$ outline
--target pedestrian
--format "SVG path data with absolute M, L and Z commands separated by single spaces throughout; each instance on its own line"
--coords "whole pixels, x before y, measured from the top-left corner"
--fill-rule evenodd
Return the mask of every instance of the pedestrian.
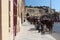
M 36 31 L 37 29 L 39 33 L 41 28 L 41 23 L 39 19 L 38 19 L 36 23 Z

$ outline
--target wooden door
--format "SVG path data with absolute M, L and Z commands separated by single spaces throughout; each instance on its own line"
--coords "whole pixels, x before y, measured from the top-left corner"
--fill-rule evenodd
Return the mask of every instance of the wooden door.
M 17 0 L 13 0 L 13 24 L 14 36 L 16 36 L 17 28 Z

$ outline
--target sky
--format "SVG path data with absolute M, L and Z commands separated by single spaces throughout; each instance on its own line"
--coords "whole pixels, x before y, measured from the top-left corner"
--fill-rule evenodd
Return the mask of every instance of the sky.
M 49 6 L 50 7 L 50 0 L 25 0 L 25 5 L 28 6 Z M 51 3 L 52 6 L 51 7 L 53 9 L 57 9 L 55 10 L 59 12 L 60 10 L 60 0 L 52 0 Z

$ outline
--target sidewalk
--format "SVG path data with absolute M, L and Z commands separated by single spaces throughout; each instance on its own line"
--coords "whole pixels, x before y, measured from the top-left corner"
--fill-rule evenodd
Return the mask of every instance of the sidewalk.
M 23 23 L 23 25 L 22 24 L 21 31 L 17 35 L 15 39 L 15 40 L 60 40 L 59 36 L 60 37 L 60 34 L 54 33 L 51 35 L 50 34 L 44 34 L 44 35 L 41 35 L 41 33 L 38 33 L 39 32 L 31 29 L 31 28 L 34 28 L 34 25 L 31 25 L 27 20 L 25 23 Z M 31 30 L 30 29 L 31 29 Z M 30 30 L 30 31 L 29 30 Z

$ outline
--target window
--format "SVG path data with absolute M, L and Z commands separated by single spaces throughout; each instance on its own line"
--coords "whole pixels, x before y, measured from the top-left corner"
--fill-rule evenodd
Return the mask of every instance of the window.
M 10 26 L 11 28 L 10 23 L 10 8 L 11 10 L 10 6 L 11 8 L 10 4 L 11 6 L 11 1 L 9 1 L 9 33 L 10 31 Z

